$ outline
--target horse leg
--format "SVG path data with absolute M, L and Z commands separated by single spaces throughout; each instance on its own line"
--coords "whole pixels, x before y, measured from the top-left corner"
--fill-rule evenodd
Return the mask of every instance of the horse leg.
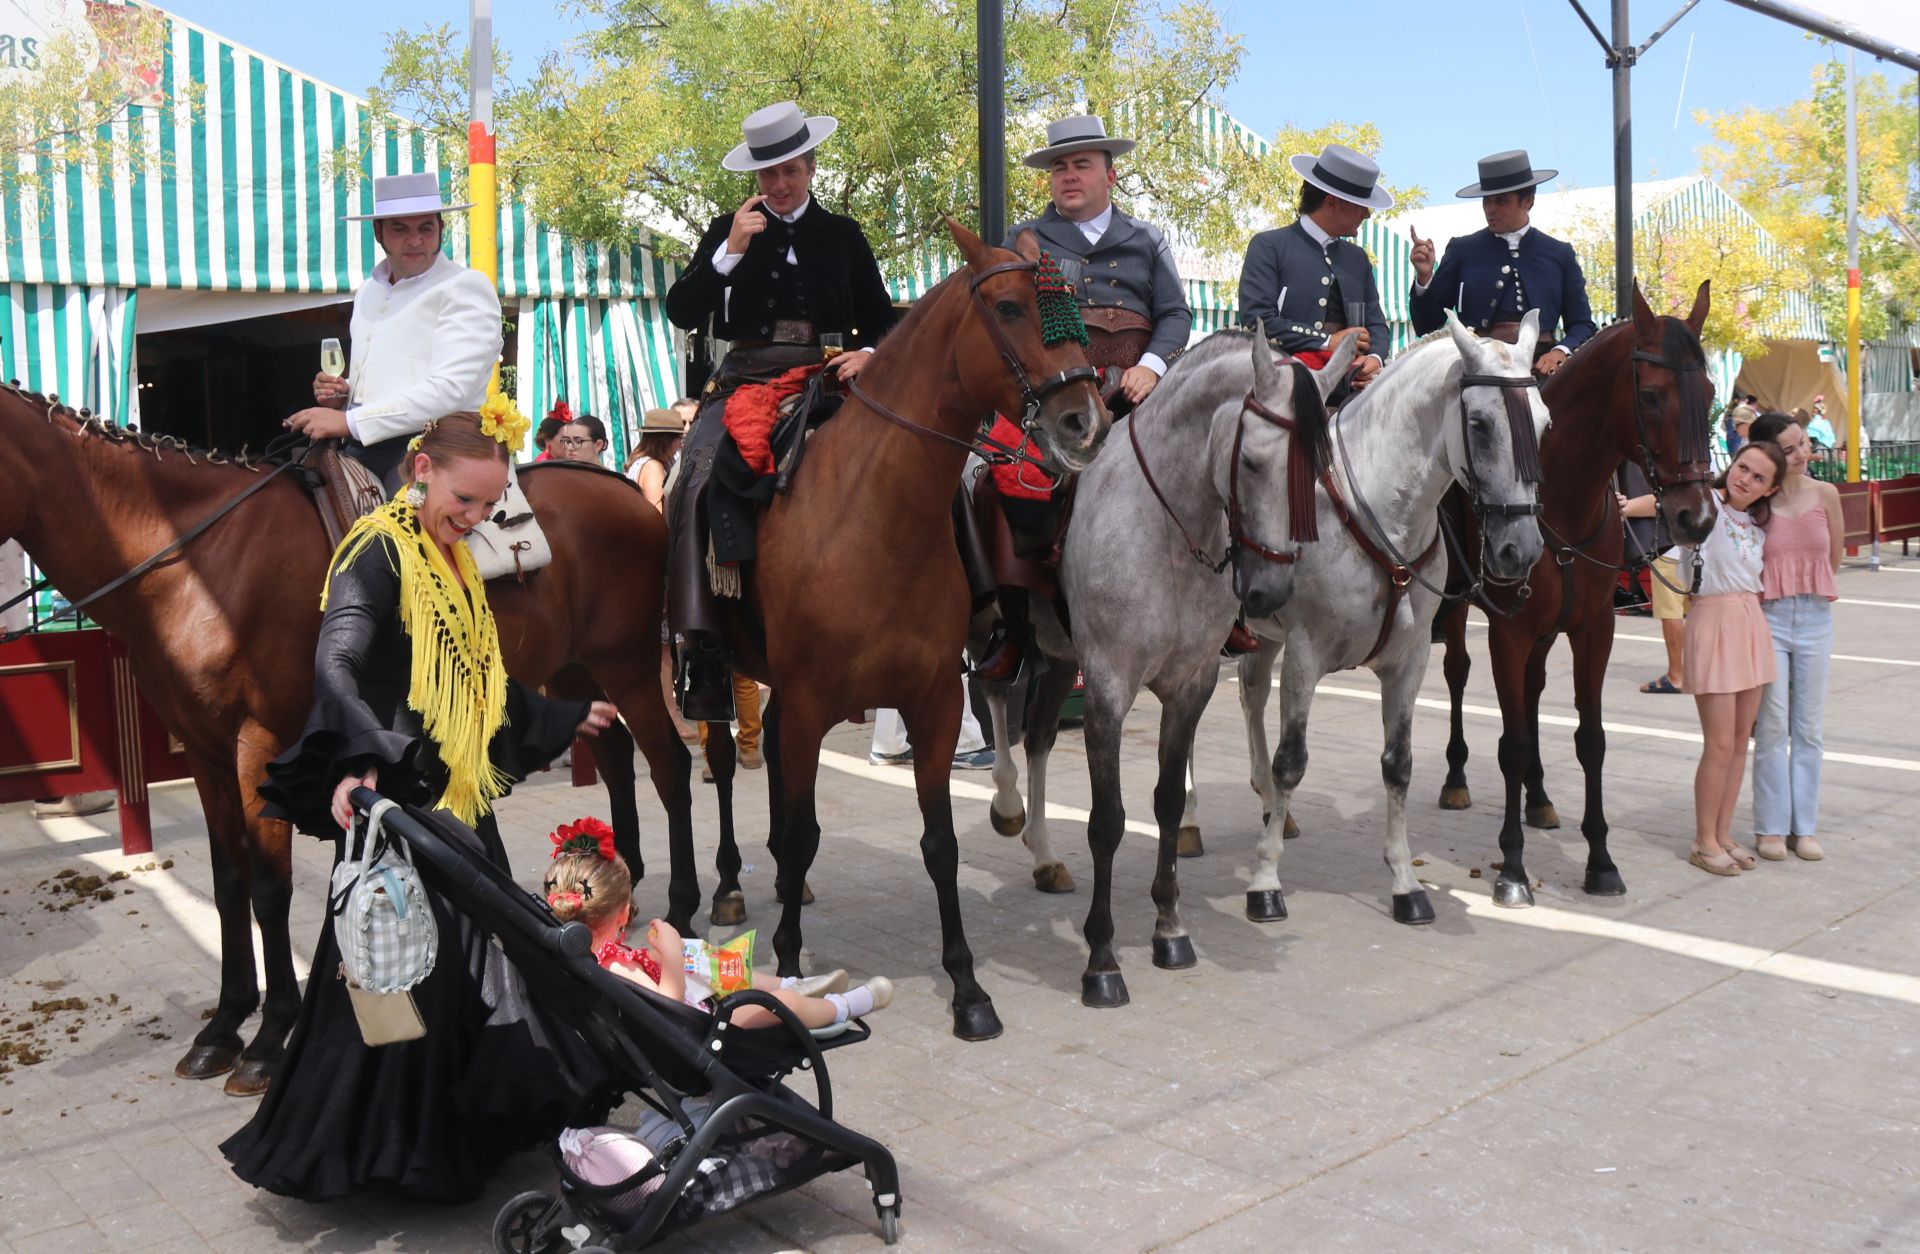
M 1406 798 L 1412 769 L 1411 728 L 1414 704 L 1428 661 L 1428 636 L 1421 635 L 1419 642 L 1378 672 L 1382 688 L 1383 750 L 1380 761 L 1382 778 L 1386 790 L 1388 840 L 1383 857 L 1393 876 L 1392 914 L 1395 921 L 1407 924 L 1433 923 L 1435 917 L 1429 898 L 1413 871 L 1406 819 Z
M 252 814 L 246 816 L 249 899 L 262 936 L 262 962 L 267 980 L 260 1025 L 224 1084 L 226 1093 L 237 1096 L 256 1096 L 264 1091 L 283 1060 L 286 1041 L 297 1019 L 301 1004 L 301 993 L 294 967 L 288 920 L 292 898 L 290 824 Z M 248 782 L 242 794 L 251 796 L 265 773 L 265 765 L 281 749 L 278 740 L 250 727 L 240 735 L 236 779 Z
M 733 797 L 738 764 L 737 744 L 727 723 L 710 722 L 706 726 L 705 759 L 713 774 L 719 814 L 720 839 L 715 864 L 718 880 L 710 909 L 710 923 L 716 927 L 735 926 L 746 920 L 744 894 L 738 878 L 743 862 L 736 842 Z
M 700 896 L 693 835 L 692 800 L 689 781 L 692 756 L 676 730 L 651 661 L 628 650 L 591 659 L 586 666 L 619 710 L 627 730 L 647 762 L 654 787 L 668 818 L 669 873 L 667 921 L 685 935 L 694 935 L 693 920 Z M 633 866 L 639 866 L 638 819 L 633 797 L 631 753 L 608 743 L 605 758 L 596 747 L 595 762 L 606 772 L 617 823 L 623 800 L 635 816 L 631 850 L 620 850 Z M 625 765 L 607 765 L 613 758 L 623 758 Z M 617 782 L 621 792 L 612 794 Z
M 989 1040 L 1004 1031 L 990 998 L 975 976 L 973 956 L 964 935 L 957 881 L 959 858 L 951 806 L 950 783 L 951 762 L 957 744 L 964 691 L 943 667 L 931 689 L 899 709 L 915 751 L 913 763 L 916 789 L 924 824 L 921 845 L 923 862 L 935 889 L 941 925 L 942 963 L 953 984 L 953 1035 L 968 1041 Z
M 634 764 L 636 741 L 622 719 L 615 721 L 587 743 L 608 795 L 610 824 L 614 831 L 616 850 L 629 867 L 633 880 L 637 883 L 645 877 L 644 861 L 639 838 L 639 818 L 636 793 L 637 776 Z
M 825 734 L 828 716 L 811 709 L 803 697 L 799 702 L 778 697 L 768 705 L 763 726 L 763 752 L 770 764 L 770 784 L 777 785 L 779 800 L 770 827 L 769 845 L 776 863 L 776 898 L 783 908 L 773 939 L 780 977 L 801 975 L 800 953 L 802 946 L 801 912 L 805 904 L 800 890 L 818 850 L 820 833 L 815 802 L 819 745 Z M 718 730 L 709 732 L 710 745 Z
M 988 684 L 985 689 L 996 750 L 995 765 L 992 771 L 995 794 L 990 803 L 990 820 L 994 831 L 1003 836 L 1010 837 L 1020 835 L 1028 820 L 1018 791 L 1019 769 L 1011 751 L 1012 741 L 1008 711 L 1008 691 L 1006 685 Z
M 1114 857 L 1124 832 L 1125 817 L 1119 766 L 1121 726 L 1132 697 L 1128 686 L 1111 674 L 1088 675 L 1084 736 L 1092 789 L 1092 803 L 1087 836 L 1093 859 L 1095 876 L 1091 904 L 1083 929 L 1089 948 L 1088 963 L 1082 977 L 1082 1002 L 1089 1007 L 1110 1008 L 1125 1005 L 1130 1000 L 1112 943 L 1114 932 L 1111 902 Z
M 1606 743 L 1601 711 L 1603 683 L 1611 648 L 1614 619 L 1610 613 L 1599 616 L 1598 624 L 1570 640 L 1573 652 L 1575 699 L 1579 720 L 1575 736 L 1576 754 L 1584 772 L 1585 804 L 1581 829 L 1590 849 L 1583 885 L 1586 894 L 1610 896 L 1625 895 L 1624 881 L 1612 860 L 1607 845 L 1609 826 L 1604 815 L 1604 766 Z
M 192 1046 L 176 1065 L 175 1074 L 182 1078 L 205 1079 L 231 1072 L 243 1048 L 238 1029 L 259 1005 L 260 994 L 255 971 L 250 904 L 248 830 L 234 763 L 204 756 L 189 749 L 188 755 L 208 828 L 214 897 L 221 928 L 221 989 L 214 1013 L 195 1037 Z
M 1526 672 L 1526 704 L 1531 752 L 1525 779 L 1526 798 L 1525 821 L 1528 826 L 1545 830 L 1555 829 L 1560 826 L 1557 810 L 1544 790 L 1544 775 L 1539 728 L 1539 709 L 1545 683 L 1546 661 L 1552 645 L 1552 638 L 1536 644 L 1528 656 Z
M 1467 605 L 1462 601 L 1443 606 L 1438 617 L 1443 625 L 1445 640 L 1443 659 L 1443 673 L 1449 691 L 1450 707 L 1450 728 L 1446 756 L 1448 768 L 1439 801 L 1442 810 L 1463 810 L 1471 807 L 1471 796 L 1465 773 L 1470 750 L 1464 732 L 1462 708 L 1464 693 L 1472 665 L 1471 655 L 1466 645 Z
M 1526 645 L 1517 645 L 1505 649 L 1495 648 L 1492 662 L 1503 726 L 1498 752 L 1504 790 L 1504 809 L 1499 841 L 1503 864 L 1494 886 L 1494 904 L 1511 907 L 1525 907 L 1535 904 L 1524 864 L 1524 831 L 1520 820 L 1522 781 L 1532 759 L 1531 724 L 1526 712 L 1525 689 Z
M 1072 687 L 1076 672 L 1072 665 L 1058 664 L 1050 666 L 1033 680 L 1025 724 L 1024 750 L 1028 761 L 1030 803 L 1024 841 L 1033 859 L 1032 873 L 1037 890 L 1047 893 L 1072 893 L 1076 883 L 1061 860 L 1051 851 L 1046 810 L 1047 769 L 1051 751 L 1056 743 L 1062 705 Z
M 1164 969 L 1184 969 L 1196 965 L 1195 949 L 1178 913 L 1177 861 L 1180 854 L 1178 835 L 1188 789 L 1187 784 L 1197 723 L 1217 681 L 1218 663 L 1209 656 L 1202 671 L 1163 705 L 1159 747 L 1160 769 L 1154 795 L 1154 810 L 1160 836 L 1151 895 L 1157 912 L 1151 947 L 1154 965 Z
M 1264 712 L 1272 690 L 1272 675 L 1276 661 L 1282 656 L 1284 647 L 1263 637 L 1258 653 L 1243 656 L 1238 665 L 1243 717 L 1246 727 L 1250 760 L 1250 784 L 1261 802 L 1263 826 L 1269 821 L 1274 811 L 1275 797 L 1271 752 L 1264 724 Z M 1299 835 L 1299 829 L 1289 812 L 1284 817 L 1284 838 L 1293 839 Z
M 1183 773 L 1184 795 L 1182 812 L 1179 821 L 1176 843 L 1178 857 L 1198 857 L 1204 855 L 1204 846 L 1199 825 L 1197 788 L 1194 765 L 1195 751 L 1190 747 Z
M 1315 688 L 1322 674 L 1308 652 L 1296 641 L 1286 650 L 1282 664 L 1280 741 L 1270 765 L 1274 788 L 1272 808 L 1267 812 L 1256 848 L 1256 859 L 1246 900 L 1246 916 L 1254 922 L 1282 921 L 1288 918 L 1278 866 L 1284 841 L 1285 817 L 1290 809 L 1291 795 L 1303 778 L 1308 760 L 1306 730 Z

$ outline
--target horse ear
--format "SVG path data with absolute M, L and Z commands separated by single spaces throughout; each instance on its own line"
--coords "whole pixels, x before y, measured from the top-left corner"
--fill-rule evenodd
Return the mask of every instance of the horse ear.
M 977 270 L 983 266 L 987 246 L 981 239 L 951 216 L 946 216 L 945 223 L 950 234 L 969 267 Z
M 1642 342 L 1651 343 L 1656 341 L 1659 335 L 1657 318 L 1645 299 L 1636 278 L 1633 287 L 1633 319 L 1637 336 Z
M 1535 351 L 1539 340 L 1539 313 L 1537 309 L 1530 309 L 1523 317 L 1516 342 L 1523 362 L 1532 362 L 1536 355 Z
M 1459 320 L 1450 308 L 1446 313 L 1446 326 L 1463 361 L 1470 363 L 1475 360 L 1479 347 L 1475 337 Z
M 1026 260 L 1037 262 L 1041 254 L 1041 249 L 1037 233 L 1030 228 L 1021 232 L 1015 242 L 1014 251 Z
M 1710 279 L 1702 281 L 1698 288 L 1694 304 L 1686 319 L 1687 324 L 1697 337 L 1701 332 L 1710 310 Z
M 1265 335 L 1263 320 L 1256 318 L 1255 333 L 1251 344 L 1254 378 L 1255 396 L 1270 397 L 1277 392 L 1279 384 L 1278 373 L 1272 358 L 1272 350 Z
M 1347 374 L 1358 352 L 1358 335 L 1347 335 L 1332 352 L 1327 363 L 1320 369 L 1312 372 L 1320 396 L 1324 400 Z

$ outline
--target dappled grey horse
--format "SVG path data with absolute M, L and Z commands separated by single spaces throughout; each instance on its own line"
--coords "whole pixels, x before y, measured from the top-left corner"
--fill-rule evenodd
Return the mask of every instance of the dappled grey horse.
M 1352 362 L 1351 338 L 1318 374 L 1290 358 L 1278 363 L 1262 333 L 1221 330 L 1180 357 L 1145 403 L 1124 421 L 1129 429 L 1082 475 L 1059 571 L 1073 637 L 1041 598 L 1034 601 L 1035 640 L 1046 661 L 1029 694 L 1026 742 L 1032 804 L 1023 813 L 1011 751 L 997 754 L 994 828 L 1008 836 L 1025 831 L 1039 888 L 1066 892 L 1073 884 L 1049 848 L 1045 811 L 1045 766 L 1057 729 L 1060 706 L 1080 669 L 1086 686 L 1085 742 L 1094 795 L 1087 832 L 1096 878 L 1084 932 L 1091 950 L 1081 986 L 1085 1005 L 1111 1007 L 1129 1000 L 1112 943 L 1111 866 L 1125 826 L 1119 764 L 1121 725 L 1143 685 L 1162 703 L 1154 812 L 1162 835 L 1152 893 L 1157 912 L 1152 944 L 1155 965 L 1171 969 L 1194 965 L 1194 949 L 1178 915 L 1174 855 L 1184 772 L 1197 723 L 1218 679 L 1220 645 L 1239 613 L 1268 615 L 1286 602 L 1311 509 L 1291 514 L 1289 482 L 1310 484 L 1327 462 L 1325 395 Z M 997 744 L 1008 747 L 1005 689 L 989 690 Z
M 1333 418 L 1334 464 L 1318 490 L 1321 541 L 1304 549 L 1295 569 L 1295 595 L 1273 615 L 1248 619 L 1263 648 L 1241 659 L 1238 672 L 1255 790 L 1261 798 L 1264 819 L 1245 910 L 1253 921 L 1283 920 L 1287 914 L 1278 868 L 1290 799 L 1306 771 L 1306 729 L 1316 686 L 1328 673 L 1352 667 L 1370 668 L 1380 680 L 1385 743 L 1380 762 L 1387 798 L 1385 859 L 1392 872 L 1392 913 L 1397 922 L 1431 923 L 1434 910 L 1412 869 L 1404 805 L 1411 773 L 1411 715 L 1430 657 L 1430 629 L 1446 584 L 1448 553 L 1441 539 L 1437 506 L 1450 485 L 1458 482 L 1470 497 L 1485 538 L 1478 552 L 1465 555 L 1484 574 L 1510 583 L 1526 576 L 1543 549 L 1538 523 L 1539 443 L 1549 418 L 1530 369 L 1537 333 L 1537 314 L 1527 314 L 1515 346 L 1474 336 L 1449 313 L 1446 327 L 1411 346 Z M 1276 659 L 1282 657 L 1281 737 L 1270 759 L 1263 718 Z M 1195 801 L 1189 796 L 1187 817 L 1197 823 Z

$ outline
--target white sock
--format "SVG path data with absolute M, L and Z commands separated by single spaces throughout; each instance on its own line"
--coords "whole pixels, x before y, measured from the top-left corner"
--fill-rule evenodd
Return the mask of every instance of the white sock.
M 781 977 L 779 985 L 780 989 L 790 989 L 796 986 L 801 977 Z
M 836 1024 L 847 1021 L 852 1016 L 847 995 L 836 993 L 827 993 L 823 997 L 835 1007 L 836 1015 L 833 1021 Z
M 835 1005 L 838 1012 L 837 1022 L 871 1013 L 874 1009 L 874 998 L 872 992 L 865 984 L 848 990 L 845 994 L 832 993 L 826 994 L 826 999 Z

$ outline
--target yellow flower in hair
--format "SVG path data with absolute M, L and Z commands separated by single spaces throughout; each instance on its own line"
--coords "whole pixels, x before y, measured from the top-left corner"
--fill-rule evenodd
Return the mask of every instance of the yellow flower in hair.
M 487 398 L 478 411 L 483 432 L 502 443 L 511 451 L 517 452 L 522 448 L 526 437 L 532 426 L 531 420 L 519 412 L 505 393 L 495 393 Z

